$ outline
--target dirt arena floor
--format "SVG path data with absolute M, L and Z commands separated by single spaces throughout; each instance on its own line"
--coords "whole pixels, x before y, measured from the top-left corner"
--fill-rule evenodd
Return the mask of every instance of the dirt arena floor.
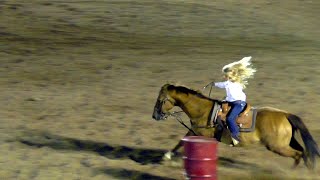
M 252 56 L 253 64 L 258 70 L 254 78 L 250 80 L 246 90 L 248 101 L 254 106 L 270 106 L 282 109 L 296 114 L 302 118 L 317 143 L 320 144 L 320 28 L 319 17 L 320 1 L 303 0 L 288 0 L 278 1 L 264 0 L 222 1 L 200 0 L 42 0 L 0 0 L 0 137 L 0 180 L 86 180 L 143 179 L 158 180 L 183 179 L 182 157 L 177 157 L 172 161 L 161 161 L 162 154 L 172 148 L 183 136 L 187 130 L 173 118 L 158 122 L 152 119 L 153 108 L 161 86 L 167 82 L 180 84 L 200 91 L 208 82 L 221 80 L 221 66 L 247 56 Z M 293 160 L 279 156 L 260 146 L 241 148 L 232 148 L 224 144 L 218 144 L 218 179 L 224 180 L 233 179 L 320 179 L 320 158 L 317 158 L 318 165 L 314 171 L 310 171 L 301 163 L 296 170 L 292 170 Z M 220 99 L 225 95 L 222 89 L 213 89 L 211 97 Z M 185 123 L 189 125 L 188 119 L 184 116 Z

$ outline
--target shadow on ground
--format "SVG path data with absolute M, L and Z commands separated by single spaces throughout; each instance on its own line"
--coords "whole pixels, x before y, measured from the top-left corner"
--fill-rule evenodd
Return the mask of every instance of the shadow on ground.
M 125 178 L 130 177 L 131 179 L 140 180 L 150 179 L 155 180 L 173 180 L 175 179 L 165 177 L 157 176 L 146 173 L 141 173 L 143 172 L 138 171 L 123 169 L 113 169 L 107 168 L 109 169 L 104 169 L 98 170 L 106 174 L 111 175 L 116 178 Z
M 45 132 L 28 131 L 24 131 L 22 136 L 18 136 L 17 141 L 29 146 L 41 148 L 42 147 L 47 147 L 58 150 L 84 151 L 93 152 L 110 159 L 130 159 L 134 161 L 143 165 L 148 164 L 161 164 L 163 160 L 162 157 L 166 150 L 154 149 L 139 148 L 124 146 L 118 146 L 107 144 L 109 143 L 96 142 L 88 140 L 83 140 L 55 135 Z M 218 164 L 228 168 L 234 168 L 247 170 L 250 169 L 256 170 L 268 173 L 266 169 L 262 169 L 255 164 L 245 162 L 225 157 L 218 157 Z M 142 174 L 135 172 L 131 171 L 122 169 L 121 170 L 115 169 L 110 169 L 106 170 L 100 170 L 106 173 L 109 171 L 117 172 L 115 174 Z M 175 159 L 176 160 L 181 159 L 182 155 L 180 152 Z M 150 176 L 152 175 L 145 174 L 142 176 Z M 151 178 L 155 180 L 155 177 Z
M 53 149 L 62 150 L 85 151 L 94 152 L 106 157 L 110 159 L 123 159 L 128 158 L 134 161 L 143 165 L 148 164 L 161 164 L 163 154 L 167 151 L 163 150 L 153 149 L 147 149 L 143 148 L 143 149 L 124 146 L 113 146 L 106 143 L 90 141 L 91 140 L 82 140 L 60 136 L 44 132 L 35 132 L 23 132 L 23 136 L 18 137 L 18 141 L 26 145 L 40 148 L 43 147 L 48 147 Z

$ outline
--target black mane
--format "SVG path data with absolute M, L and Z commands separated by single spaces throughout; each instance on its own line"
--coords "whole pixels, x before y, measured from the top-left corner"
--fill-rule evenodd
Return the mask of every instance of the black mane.
M 189 94 L 196 95 L 198 97 L 210 100 L 218 101 L 220 100 L 213 99 L 208 97 L 204 95 L 200 92 L 183 86 L 181 86 L 170 85 L 166 88 L 169 90 L 175 90 L 180 93 Z

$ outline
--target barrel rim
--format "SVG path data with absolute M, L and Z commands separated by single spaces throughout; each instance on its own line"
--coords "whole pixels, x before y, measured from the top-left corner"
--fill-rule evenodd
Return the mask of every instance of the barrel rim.
M 215 144 L 219 142 L 214 138 L 207 137 L 203 136 L 186 136 L 182 138 L 182 141 L 187 142 L 203 143 L 215 143 Z
M 184 156 L 181 158 L 185 160 L 198 161 L 214 161 L 218 160 L 218 157 L 212 158 L 192 158 L 185 156 Z

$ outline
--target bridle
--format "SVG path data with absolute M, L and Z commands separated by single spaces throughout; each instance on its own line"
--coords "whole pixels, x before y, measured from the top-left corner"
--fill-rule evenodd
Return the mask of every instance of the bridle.
M 182 119 L 179 115 L 181 115 L 179 114 L 184 112 L 182 111 L 175 111 L 171 112 L 163 113 L 164 115 L 164 119 L 167 119 L 169 117 L 174 117 L 174 119 L 175 119 L 186 128 L 195 135 L 197 136 L 197 134 L 189 127 L 184 123 Z M 160 101 L 161 105 L 160 107 L 162 107 L 166 101 L 168 101 L 172 104 L 174 103 L 170 101 L 168 97 L 164 98 L 164 99 Z M 193 127 L 198 128 L 215 128 L 215 126 L 194 126 L 193 124 Z M 156 108 L 157 110 L 159 109 L 157 108 Z
M 197 136 L 197 134 L 189 127 L 184 123 L 182 119 L 182 118 L 178 115 L 184 111 L 172 111 L 174 112 L 169 112 L 165 113 L 161 112 L 163 115 L 164 113 L 164 119 L 167 119 L 169 117 L 174 117 L 174 119 L 175 119 L 186 128 L 195 135 Z M 165 98 L 164 99 L 160 101 L 160 106 L 161 104 L 160 108 L 162 108 L 162 107 L 166 101 L 168 101 L 172 104 L 174 104 L 175 103 L 171 102 L 169 98 L 167 97 Z M 212 125 L 214 126 L 194 126 L 192 127 L 199 128 L 215 128 L 216 126 L 216 124 Z M 210 82 L 210 83 L 206 85 L 203 89 L 204 90 L 210 85 L 211 85 L 209 95 L 209 98 L 211 93 L 212 88 L 212 84 L 215 82 Z M 159 109 L 157 106 L 156 108 L 157 112 Z
M 174 112 L 169 112 L 165 113 L 161 112 L 162 116 L 163 115 L 165 116 L 162 118 L 167 119 L 169 117 L 174 117 L 174 119 L 175 119 L 181 124 L 195 135 L 197 135 L 193 130 L 184 123 L 182 119 L 179 115 L 184 112 L 182 111 L 172 111 Z M 169 101 L 171 104 L 175 104 L 173 102 L 172 103 L 168 97 L 164 98 L 163 100 L 159 101 L 160 107 L 161 108 L 157 107 L 155 108 L 156 110 L 157 111 L 162 108 L 162 106 L 167 102 L 165 101 Z
M 168 97 L 164 98 L 163 100 L 159 101 L 160 105 L 160 108 L 156 107 L 155 108 L 158 113 L 159 109 L 161 109 L 165 102 L 168 101 L 171 103 L 171 102 Z M 164 116 L 164 119 L 167 119 L 170 115 L 170 113 L 163 113 L 161 110 L 161 114 L 165 115 Z

